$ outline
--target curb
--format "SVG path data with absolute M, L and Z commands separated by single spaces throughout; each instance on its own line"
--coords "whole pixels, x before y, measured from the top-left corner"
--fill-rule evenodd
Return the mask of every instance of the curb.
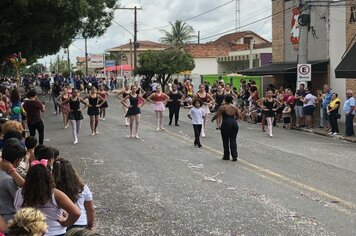
M 344 141 L 352 143 L 356 143 L 356 138 L 354 137 L 346 137 L 341 135 L 331 136 L 328 134 L 322 131 L 310 129 L 298 128 L 292 128 L 295 130 L 308 133 L 314 134 L 318 135 L 333 138 L 342 141 Z

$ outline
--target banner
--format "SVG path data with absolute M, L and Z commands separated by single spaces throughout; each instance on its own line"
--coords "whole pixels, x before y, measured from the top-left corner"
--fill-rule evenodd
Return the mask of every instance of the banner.
M 90 68 L 102 68 L 104 67 L 104 63 L 103 54 L 90 54 L 90 64 L 91 62 Z

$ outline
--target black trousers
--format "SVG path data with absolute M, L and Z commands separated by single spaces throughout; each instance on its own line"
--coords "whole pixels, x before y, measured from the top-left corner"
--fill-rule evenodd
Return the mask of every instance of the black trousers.
M 332 127 L 331 132 L 335 133 L 339 133 L 339 130 L 337 121 L 337 117 L 338 113 L 336 112 L 331 112 L 329 117 L 330 119 L 331 127 L 331 129 Z
M 180 107 L 178 106 L 170 106 L 169 109 L 169 122 L 171 125 L 173 117 L 174 116 L 175 118 L 175 124 L 178 124 L 179 117 Z
M 351 136 L 355 134 L 354 131 L 353 123 L 354 117 L 356 115 L 346 115 L 345 122 L 346 127 L 345 130 L 345 135 L 347 136 Z
M 229 159 L 230 157 L 230 152 L 231 150 L 231 155 L 233 159 L 237 158 L 238 157 L 237 148 L 237 142 L 236 140 L 239 128 L 235 119 L 229 119 L 228 123 L 224 120 L 223 122 L 220 130 L 223 143 L 224 151 L 224 158 Z
M 28 123 L 29 133 L 30 131 L 30 136 L 31 136 L 35 137 L 36 135 L 36 130 L 38 131 L 39 135 L 39 144 L 43 144 L 44 138 L 44 125 L 42 120 L 35 123 L 31 124 Z
M 194 144 L 198 144 L 197 145 L 201 144 L 200 141 L 200 136 L 202 128 L 202 124 L 193 124 L 195 139 Z

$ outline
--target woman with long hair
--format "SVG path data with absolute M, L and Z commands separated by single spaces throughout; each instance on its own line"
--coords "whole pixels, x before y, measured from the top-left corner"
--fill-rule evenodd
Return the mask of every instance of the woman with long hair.
M 223 143 L 224 151 L 224 155 L 222 159 L 225 160 L 230 160 L 230 153 L 233 161 L 237 161 L 238 154 L 237 149 L 237 142 L 236 140 L 239 128 L 236 120 L 241 118 L 240 111 L 233 104 L 233 95 L 227 94 L 224 99 L 225 105 L 221 106 L 217 112 L 212 119 L 212 122 L 219 117 L 223 118 L 222 119 L 221 129 L 221 135 Z
M 153 108 L 155 112 L 156 116 L 157 126 L 157 131 L 162 131 L 166 130 L 163 127 L 163 116 L 165 109 L 165 104 L 170 98 L 166 94 L 162 92 L 162 88 L 159 84 L 156 89 L 156 92 L 153 93 L 146 99 L 153 104 Z
M 98 95 L 105 101 L 100 107 L 100 118 L 103 120 L 105 120 L 106 112 L 106 108 L 108 108 L 108 105 L 107 98 L 109 95 L 107 91 L 106 92 L 103 86 L 100 86 L 99 88 Z
M 98 127 L 99 119 L 99 109 L 105 102 L 105 101 L 102 97 L 97 94 L 97 90 L 96 87 L 92 86 L 90 93 L 83 99 L 86 100 L 87 98 L 89 104 L 87 112 L 90 118 L 90 126 L 92 134 L 90 135 L 93 135 L 98 134 L 97 127 Z
M 205 135 L 205 130 L 207 126 L 208 113 L 209 115 L 210 113 L 210 107 L 215 101 L 213 97 L 208 93 L 206 92 L 204 83 L 199 86 L 199 90 L 196 94 L 194 98 L 195 99 L 199 99 L 203 102 L 203 106 L 202 107 L 205 111 L 204 121 L 201 133 L 201 137 L 203 138 L 207 135 Z
M 218 84 L 216 93 L 213 94 L 213 97 L 215 101 L 214 112 L 217 112 L 219 109 L 223 104 L 225 96 L 225 94 L 221 85 L 219 85 Z M 221 125 L 221 117 L 218 117 L 216 120 L 216 129 L 220 129 Z
M 80 210 L 63 192 L 55 188 L 55 186 L 52 175 L 47 167 L 47 160 L 42 160 L 40 161 L 33 161 L 27 174 L 25 183 L 23 188 L 17 191 L 14 202 L 14 205 L 17 210 L 24 207 L 31 207 L 40 210 L 45 215 L 48 228 L 46 235 L 51 236 L 60 236 L 66 234 L 66 228 L 72 226 L 80 216 Z
M 175 116 L 175 126 L 179 126 L 178 122 L 181 103 L 185 98 L 184 94 L 182 92 L 178 91 L 178 87 L 177 84 L 173 84 L 172 86 L 172 90 L 166 95 L 168 95 L 170 99 L 168 101 L 167 106 L 169 109 L 169 125 L 171 125 L 172 124 L 173 116 Z
M 60 190 L 66 194 L 70 199 L 74 203 L 75 203 L 80 210 L 81 214 L 79 218 L 72 227 L 77 227 L 86 228 L 90 230 L 94 230 L 94 209 L 92 193 L 86 184 L 84 184 L 71 163 L 67 160 L 60 158 L 54 164 L 52 172 L 56 188 Z
M 268 136 L 272 138 L 273 136 L 273 124 L 277 110 L 281 104 L 277 99 L 273 98 L 273 92 L 270 90 L 266 92 L 266 96 L 263 100 L 262 98 L 258 104 L 260 108 L 261 107 L 264 113 L 267 123 L 268 126 L 267 135 Z
M 10 116 L 10 120 L 15 120 L 19 122 L 21 122 L 21 110 L 22 112 L 21 98 L 20 94 L 17 88 L 15 88 L 11 90 L 10 95 L 11 111 Z
M 141 95 L 137 94 L 136 89 L 137 91 L 137 87 L 134 85 L 132 85 L 130 94 L 125 97 L 121 100 L 121 102 L 124 106 L 128 108 L 128 110 L 126 114 L 126 117 L 128 117 L 130 122 L 129 126 L 130 128 L 130 133 L 129 137 L 139 139 L 138 133 L 139 133 L 140 116 L 141 112 L 140 108 L 143 106 L 146 101 L 142 97 Z M 133 132 L 133 125 L 134 119 L 136 123 L 136 127 L 135 134 Z M 130 100 L 130 105 L 126 104 L 126 100 Z M 139 104 L 139 100 L 143 102 Z
M 67 99 L 60 104 L 62 106 L 69 104 L 70 110 L 69 115 L 68 113 L 68 118 L 70 121 L 72 128 L 72 132 L 74 140 L 74 144 L 78 144 L 78 137 L 81 126 L 82 121 L 83 119 L 82 110 L 83 110 L 90 105 L 89 104 L 81 98 L 80 99 L 78 90 L 73 90 L 72 95 L 72 96 Z M 80 107 L 80 103 L 84 104 L 86 106 L 85 107 L 81 109 Z
M 130 100 L 123 101 L 124 100 L 123 99 L 129 95 L 130 95 L 131 90 L 130 89 L 130 85 L 128 84 L 126 84 L 124 89 L 119 92 L 116 96 L 120 101 L 120 102 L 124 101 L 123 102 L 126 103 L 127 106 L 123 105 L 123 109 L 125 114 L 126 116 L 126 114 L 128 110 L 127 105 L 128 107 L 129 106 L 128 101 Z M 128 126 L 129 126 L 129 118 L 128 118 L 125 116 L 125 125 Z
M 68 127 L 68 116 L 70 109 L 70 108 L 69 104 L 66 104 L 62 106 L 61 105 L 60 109 L 62 113 L 63 119 L 64 128 L 67 129 Z M 67 88 L 64 88 L 59 96 L 56 98 L 57 104 L 61 104 L 62 103 L 70 97 L 68 93 L 68 92 Z

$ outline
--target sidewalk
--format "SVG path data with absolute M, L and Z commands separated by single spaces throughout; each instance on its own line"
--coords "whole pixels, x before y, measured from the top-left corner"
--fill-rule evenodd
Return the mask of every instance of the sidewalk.
M 331 135 L 327 134 L 330 133 L 323 128 L 313 128 L 309 129 L 305 128 L 298 128 L 296 127 L 292 129 L 296 130 L 309 133 L 325 136 L 332 138 L 339 139 L 337 140 L 345 141 L 349 142 L 356 143 L 356 136 L 347 137 L 341 134 L 345 131 L 345 123 L 339 122 L 338 127 L 339 125 L 340 134 L 338 135 Z

